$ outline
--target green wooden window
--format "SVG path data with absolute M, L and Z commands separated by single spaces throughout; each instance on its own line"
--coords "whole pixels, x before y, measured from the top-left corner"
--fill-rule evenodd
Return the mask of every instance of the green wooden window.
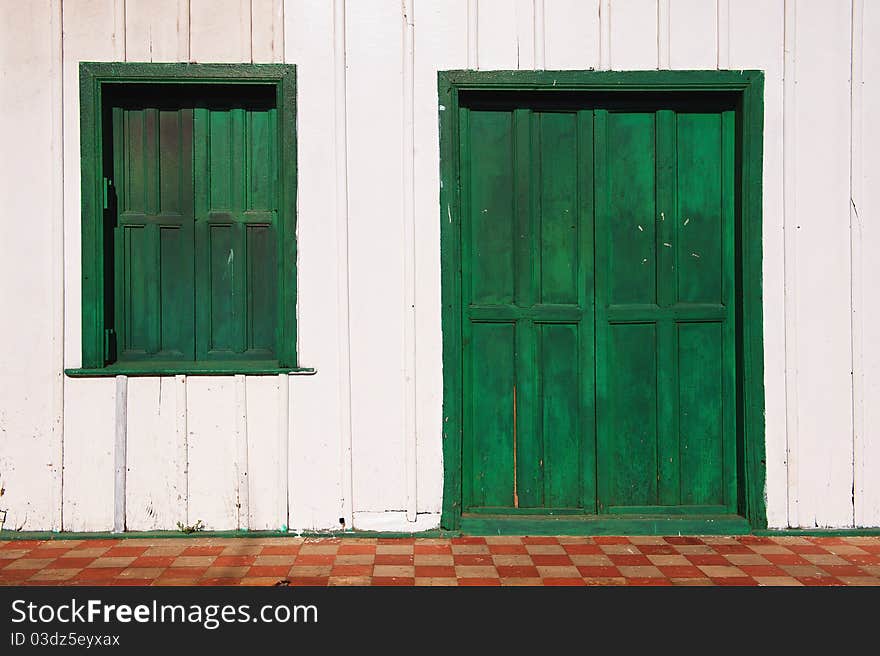
M 661 73 L 527 72 L 460 72 L 440 73 L 444 376 L 444 527 L 468 530 L 544 530 L 548 518 L 566 517 L 565 531 L 649 530 L 672 517 L 738 531 L 763 523 L 763 462 L 760 294 L 760 73 L 701 72 Z
M 287 65 L 129 64 L 82 63 L 80 69 L 82 120 L 83 260 L 82 369 L 67 371 L 71 375 L 186 373 L 271 373 L 297 370 L 295 335 L 295 217 L 296 197 L 295 68 Z

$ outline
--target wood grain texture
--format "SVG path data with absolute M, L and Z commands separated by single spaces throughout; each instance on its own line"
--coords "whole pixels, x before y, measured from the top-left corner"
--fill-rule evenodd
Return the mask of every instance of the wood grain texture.
M 127 0 L 125 7 L 125 32 L 126 58 L 131 61 L 148 61 L 152 62 L 185 61 L 189 60 L 189 0 Z
M 599 18 L 599 0 L 544 0 L 544 30 L 545 68 L 549 70 L 567 69 L 599 68 L 600 33 Z
M 704 0 L 669 0 L 669 68 L 674 69 L 715 69 L 718 61 L 718 29 L 717 2 Z
M 251 0 L 190 0 L 190 62 L 251 62 L 253 58 L 252 44 L 251 7 Z
M 610 0 L 610 7 L 608 19 L 610 24 L 609 45 L 610 70 L 640 70 L 657 68 L 659 63 L 658 44 L 658 21 L 657 0 Z

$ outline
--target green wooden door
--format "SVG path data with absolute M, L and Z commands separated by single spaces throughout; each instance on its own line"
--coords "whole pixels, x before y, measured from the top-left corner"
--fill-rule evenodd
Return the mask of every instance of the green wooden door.
M 462 272 L 463 512 L 545 514 L 735 512 L 735 331 L 733 275 L 733 112 L 650 111 L 628 108 L 503 107 L 495 104 L 474 102 L 460 109 L 462 233 Z
M 268 360 L 274 357 L 276 340 L 278 166 L 275 108 L 256 106 L 227 105 L 213 98 L 210 103 L 187 97 L 177 101 L 172 98 L 124 102 L 112 108 L 112 180 L 107 183 L 115 190 L 114 264 L 117 275 L 114 296 L 117 351 L 119 361 L 170 360 Z

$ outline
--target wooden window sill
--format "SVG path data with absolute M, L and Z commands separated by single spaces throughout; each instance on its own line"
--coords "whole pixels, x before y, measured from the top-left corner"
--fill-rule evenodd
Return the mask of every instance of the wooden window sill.
M 132 377 L 186 375 L 192 376 L 201 375 L 277 375 L 281 374 L 298 375 L 314 375 L 317 369 L 304 367 L 290 367 L 280 366 L 276 361 L 210 361 L 196 362 L 155 361 L 151 362 L 136 362 L 116 363 L 97 368 L 71 368 L 63 370 L 66 375 L 73 378 L 128 376 Z

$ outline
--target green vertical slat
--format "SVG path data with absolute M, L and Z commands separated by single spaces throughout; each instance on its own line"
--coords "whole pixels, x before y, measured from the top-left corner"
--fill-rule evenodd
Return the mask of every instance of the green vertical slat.
M 579 456 L 581 448 L 579 382 L 581 373 L 578 369 L 578 330 L 576 325 L 564 324 L 545 324 L 540 327 L 540 341 L 542 428 L 544 439 L 544 457 L 545 505 L 549 507 L 577 507 L 581 505 L 581 460 Z
M 118 216 L 126 202 L 128 186 L 126 182 L 127 159 L 125 151 L 126 140 L 124 131 L 127 124 L 127 118 L 120 107 L 113 107 L 112 112 L 113 154 L 113 176 L 117 202 L 115 224 L 113 232 L 114 300 L 114 325 L 117 343 L 117 357 L 124 348 L 127 329 L 126 297 L 124 293 L 125 267 L 124 251 L 125 247 L 124 232 Z M 110 353 L 104 356 L 109 357 Z
M 200 290 L 195 299 L 196 345 L 196 359 L 206 359 L 210 348 L 211 322 L 211 287 L 209 241 L 209 213 L 212 201 L 211 160 L 214 144 L 212 140 L 212 118 L 209 109 L 197 107 L 193 112 L 194 174 L 194 205 L 195 271 L 196 289 Z
M 721 116 L 717 113 L 680 113 L 678 117 L 677 140 L 678 161 L 678 200 L 679 210 L 676 216 L 678 265 L 676 269 L 679 302 L 722 303 L 722 277 L 725 266 L 722 256 L 723 229 L 722 222 L 722 143 Z
M 673 320 L 657 321 L 657 439 L 656 474 L 658 490 L 658 504 L 663 505 L 678 505 L 681 499 L 678 419 L 677 344 L 677 329 Z M 657 279 L 657 302 L 660 307 L 667 307 L 674 304 L 676 299 L 676 246 L 675 242 L 676 208 L 676 114 L 669 110 L 661 110 L 656 113 L 656 208 L 654 219 L 656 225 Z
M 238 271 L 235 260 L 242 257 L 241 253 L 236 254 L 237 237 L 235 233 L 236 227 L 232 225 L 214 223 L 209 226 L 208 237 L 210 284 L 209 292 L 210 302 L 210 350 L 236 352 L 239 340 L 239 332 L 236 328 L 240 320 L 238 304 L 235 294 L 238 284 L 235 278 Z
M 470 154 L 470 109 L 459 108 L 459 137 L 458 146 L 460 189 L 460 226 L 454 242 L 459 243 L 460 277 L 453 276 L 454 308 L 450 306 L 450 312 L 458 317 L 449 328 L 450 333 L 460 329 L 460 340 L 456 342 L 457 353 L 449 358 L 454 361 L 455 370 L 461 373 L 462 380 L 460 394 L 455 400 L 461 404 L 461 443 L 460 448 L 461 460 L 461 510 L 476 505 L 476 495 L 473 440 L 474 416 L 471 400 L 473 396 L 473 380 L 468 349 L 472 339 L 471 323 L 467 311 L 472 295 L 471 255 L 472 251 L 472 214 L 471 193 L 472 184 Z M 452 213 L 447 209 L 447 231 L 452 224 Z
M 145 112 L 141 110 L 128 110 L 124 112 L 125 122 L 124 131 L 126 164 L 124 175 L 126 182 L 126 192 L 125 201 L 120 208 L 121 211 L 145 212 L 147 190 L 146 186 L 145 121 Z
M 540 115 L 540 164 L 542 173 L 540 179 L 540 232 L 535 234 L 533 238 L 537 243 L 540 255 L 540 301 L 544 303 L 576 303 L 578 299 L 578 255 L 576 191 L 578 186 L 577 175 L 577 119 L 574 113 L 555 113 L 545 112 Z
M 722 440 L 724 491 L 724 501 L 731 512 L 737 512 L 738 485 L 737 474 L 737 429 L 736 394 L 736 330 L 738 307 L 735 284 L 736 251 L 735 244 L 735 199 L 736 159 L 735 150 L 736 128 L 736 112 L 726 110 L 722 115 L 721 153 L 722 187 L 721 194 L 722 272 L 722 298 L 728 312 L 722 328 Z M 760 381 L 755 384 L 760 387 Z
M 159 348 L 163 353 L 163 357 L 194 359 L 194 341 L 192 267 L 192 228 L 185 225 L 181 227 L 172 227 L 168 226 L 159 228 L 160 276 L 160 295 L 161 319 Z
M 191 201 L 187 202 L 184 197 L 184 189 L 191 186 L 184 183 L 184 176 L 191 177 L 192 173 L 191 169 L 187 171 L 182 159 L 185 151 L 183 124 L 183 115 L 185 110 L 164 110 L 159 112 L 158 119 L 158 139 L 159 143 L 158 152 L 159 159 L 158 174 L 159 183 L 158 188 L 158 211 L 162 213 L 185 214 L 184 205 L 191 205 Z M 187 112 L 189 116 L 191 121 L 191 112 Z
M 150 307 L 150 289 L 153 283 L 150 276 L 149 251 L 150 238 L 144 226 L 125 226 L 124 231 L 124 259 L 125 263 L 124 284 L 125 309 L 127 332 L 125 336 L 124 347 L 129 351 L 149 353 L 151 344 Z
M 274 140 L 269 129 L 270 119 L 270 110 L 257 111 L 252 110 L 247 112 L 247 159 L 248 163 L 245 208 L 250 209 L 273 210 L 276 206 L 272 199 L 273 178 L 272 147 Z
M 272 226 L 253 225 L 246 227 L 248 274 L 248 285 L 247 296 L 249 301 L 248 314 L 248 341 L 247 348 L 267 351 L 271 354 L 274 350 L 274 336 L 276 317 L 276 279 L 274 273 L 276 266 L 276 240 Z
M 581 483 L 581 506 L 588 512 L 596 513 L 596 437 L 595 386 L 596 367 L 595 346 L 595 293 L 594 230 L 594 178 L 593 111 L 580 111 L 577 115 L 577 241 L 578 245 L 577 264 L 578 299 L 583 312 L 578 334 L 578 355 L 580 371 L 578 378 L 580 393 L 580 419 L 578 430 L 580 435 Z
M 489 323 L 474 323 L 471 327 L 472 342 L 469 350 L 473 392 L 469 402 L 473 404 L 473 467 L 474 485 L 473 502 L 475 506 L 498 506 L 509 507 L 513 505 L 514 480 L 513 443 L 513 392 L 515 379 L 514 364 L 515 335 L 516 329 L 514 324 Z
M 679 325 L 680 395 L 681 456 L 681 503 L 685 505 L 702 504 L 707 505 L 722 504 L 724 499 L 722 468 L 723 453 L 722 412 L 722 326 L 717 323 L 694 323 Z
M 250 172 L 250 165 L 247 145 L 250 140 L 248 128 L 247 113 L 242 108 L 236 108 L 231 111 L 231 123 L 232 155 L 230 163 L 233 193 L 232 199 L 234 223 L 232 233 L 234 237 L 233 249 L 236 256 L 233 260 L 232 285 L 232 301 L 235 307 L 231 329 L 234 336 L 233 351 L 242 354 L 247 348 L 247 313 L 249 302 L 247 294 L 250 265 L 247 258 L 246 228 L 243 215 L 247 207 L 247 201 Z M 219 321 L 224 319 L 215 315 L 214 320 Z
M 210 143 L 208 150 L 209 159 L 208 164 L 210 171 L 208 181 L 208 202 L 211 210 L 233 210 L 234 182 L 232 178 L 232 141 L 231 137 L 232 123 L 229 111 L 213 109 L 204 111 L 209 124 L 207 137 Z
M 159 169 L 160 165 L 159 142 L 160 136 L 159 131 L 158 110 L 154 108 L 144 109 L 144 151 L 144 188 L 145 192 L 144 213 L 150 215 L 156 215 L 159 209 L 160 181 Z
M 596 109 L 594 113 L 594 141 L 593 146 L 595 222 L 595 321 L 596 413 L 596 466 L 597 512 L 607 512 L 611 495 L 610 474 L 612 464 L 610 443 L 613 422 L 608 373 L 609 324 L 607 318 L 607 309 L 610 295 L 609 266 L 610 218 L 609 195 L 610 197 L 608 150 L 608 111 Z
M 471 142 L 480 144 L 479 151 L 472 152 L 471 200 L 469 217 L 471 244 L 467 255 L 471 260 L 471 277 L 463 282 L 471 287 L 471 303 L 511 303 L 514 299 L 514 255 L 515 251 L 513 201 L 514 194 L 512 169 L 513 151 L 512 116 L 511 112 L 472 111 L 470 117 Z

